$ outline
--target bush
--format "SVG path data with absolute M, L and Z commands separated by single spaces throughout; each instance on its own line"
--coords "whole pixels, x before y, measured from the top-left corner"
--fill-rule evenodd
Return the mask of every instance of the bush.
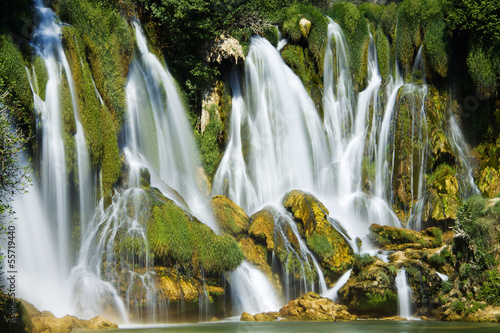
M 424 37 L 424 50 L 431 68 L 443 78 L 447 77 L 450 49 L 450 43 L 446 29 L 446 24 L 442 21 L 433 21 L 430 25 Z
M 484 300 L 489 304 L 498 306 L 500 303 L 500 275 L 496 269 L 494 270 L 490 270 L 486 272 L 487 276 L 487 279 L 480 288 L 479 293 L 479 297 Z
M 467 61 L 468 71 L 480 95 L 488 97 L 496 91 L 497 72 L 495 68 L 490 50 L 487 49 L 482 45 L 476 43 L 471 46 L 467 56 Z

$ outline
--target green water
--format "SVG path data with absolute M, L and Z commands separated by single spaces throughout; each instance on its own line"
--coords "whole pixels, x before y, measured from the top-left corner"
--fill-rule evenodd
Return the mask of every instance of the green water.
M 427 321 L 364 321 L 342 322 L 241 322 L 224 322 L 208 323 L 148 326 L 144 326 L 133 328 L 123 328 L 117 331 L 105 331 L 109 333 L 114 332 L 131 332 L 139 333 L 148 332 L 152 333 L 161 332 L 181 332 L 185 333 L 210 332 L 225 332 L 229 333 L 238 332 L 264 332 L 268 333 L 275 332 L 316 332 L 321 333 L 326 332 L 343 333 L 364 332 L 377 333 L 388 332 L 411 333 L 424 332 L 428 333 L 435 332 L 476 332 L 487 333 L 500 332 L 500 324 L 490 323 L 473 323 L 451 322 Z

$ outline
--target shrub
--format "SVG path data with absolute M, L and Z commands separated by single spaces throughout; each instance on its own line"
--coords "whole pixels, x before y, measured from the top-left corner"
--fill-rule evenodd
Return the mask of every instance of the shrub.
M 468 71 L 479 93 L 483 96 L 488 97 L 495 92 L 496 88 L 497 73 L 496 73 L 491 54 L 491 50 L 485 49 L 485 46 L 476 43 L 471 45 L 470 49 L 467 56 L 467 61 Z
M 480 288 L 479 293 L 479 297 L 484 300 L 489 304 L 494 305 L 500 305 L 500 275 L 497 270 L 490 270 L 486 272 L 487 274 L 487 279 Z
M 450 50 L 449 39 L 446 29 L 446 24 L 442 21 L 433 21 L 430 25 L 424 37 L 424 50 L 431 68 L 443 78 L 447 76 Z

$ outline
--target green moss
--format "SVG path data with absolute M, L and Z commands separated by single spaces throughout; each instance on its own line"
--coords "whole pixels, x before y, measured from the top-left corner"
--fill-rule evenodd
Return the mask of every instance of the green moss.
M 498 75 L 500 71 L 496 71 L 493 58 L 493 54 L 494 50 L 486 47 L 478 43 L 472 43 L 466 60 L 469 73 L 479 93 L 483 96 L 488 97 L 496 91 L 496 84 Z M 499 55 L 495 55 L 496 59 Z
M 227 235 L 217 236 L 209 227 L 187 215 L 182 209 L 169 200 L 165 200 L 161 205 L 153 207 L 152 216 L 147 227 L 147 236 L 150 249 L 159 264 L 177 263 L 185 267 L 201 266 L 206 274 L 214 275 L 233 270 L 240 264 L 244 256 L 234 237 Z
M 383 31 L 382 25 L 379 25 L 376 31 L 375 40 L 375 44 L 377 51 L 377 58 L 380 72 L 383 80 L 387 80 L 391 74 L 390 47 L 389 42 Z
M 275 26 L 271 26 L 269 27 L 265 27 L 263 33 L 265 38 L 275 47 L 279 46 L 278 45 L 279 39 L 278 30 Z
M 66 75 L 63 75 L 60 90 L 61 88 L 61 95 L 60 106 L 62 125 L 62 133 L 64 144 L 66 165 L 67 171 L 70 176 L 73 175 L 73 181 L 77 183 L 78 176 L 76 168 L 77 164 L 76 157 L 75 136 L 76 132 L 76 123 L 74 117 L 72 97 L 68 81 Z
M 190 232 L 188 226 L 188 219 L 182 209 L 172 203 L 167 202 L 162 206 L 154 206 L 152 219 L 147 228 L 149 246 L 151 251 L 155 257 L 164 259 L 169 257 L 178 262 L 185 265 L 190 261 L 194 253 L 191 244 Z
M 395 313 L 397 308 L 397 297 L 396 293 L 390 290 L 388 290 L 383 293 L 369 292 L 366 295 L 363 299 L 359 301 L 358 307 L 360 310 L 367 311 L 379 312 L 388 313 Z
M 350 68 L 357 90 L 361 90 L 364 86 L 367 73 L 367 64 L 369 37 L 368 22 L 362 14 L 354 4 L 345 2 L 334 4 L 331 10 L 327 11 L 327 15 L 339 23 L 343 30 L 349 47 L 348 49 L 348 53 Z
M 494 270 L 490 270 L 486 272 L 487 277 L 485 282 L 481 286 L 479 291 L 479 295 L 480 299 L 485 300 L 488 304 L 495 305 L 500 305 L 500 274 L 495 268 Z
M 430 65 L 430 68 L 443 78 L 447 77 L 450 49 L 450 40 L 447 33 L 444 21 L 433 21 L 426 32 L 423 41 L 425 54 Z
M 6 85 L 4 88 L 9 90 L 15 99 L 19 101 L 19 105 L 12 105 L 16 119 L 21 123 L 30 124 L 30 118 L 34 107 L 33 102 L 33 97 L 25 67 L 26 66 L 20 50 L 15 44 L 10 36 L 6 35 L 0 35 L 0 75 Z
M 217 115 L 215 105 L 211 105 L 207 110 L 210 118 L 208 123 L 202 135 L 199 131 L 195 131 L 196 140 L 198 144 L 200 156 L 202 161 L 202 164 L 209 179 L 212 180 L 223 155 L 223 146 L 224 133 L 222 124 Z
M 82 47 L 90 64 L 97 88 L 102 96 L 113 117 L 116 127 L 120 127 L 123 122 L 126 105 L 124 88 L 126 82 L 128 65 L 131 59 L 134 48 L 134 40 L 132 30 L 126 21 L 117 10 L 113 9 L 102 2 L 94 0 L 90 1 L 76 0 L 57 0 L 54 5 L 57 12 L 63 21 L 72 24 L 78 32 L 83 42 Z
M 117 182 L 121 174 L 121 163 L 117 140 L 117 135 L 111 114 L 103 108 L 101 110 L 101 114 L 103 130 L 103 152 L 101 170 L 101 184 L 103 197 L 111 197 L 114 184 Z
M 38 92 L 37 93 L 41 99 L 45 100 L 46 88 L 48 80 L 48 74 L 47 69 L 46 69 L 44 60 L 40 57 L 36 55 L 35 59 L 32 64 L 33 65 L 33 69 L 36 76 L 36 84 Z
M 322 234 L 318 234 L 315 230 L 312 235 L 307 238 L 307 244 L 311 251 L 313 251 L 318 257 L 323 258 L 330 257 L 334 255 L 334 250 L 331 244 L 326 236 Z

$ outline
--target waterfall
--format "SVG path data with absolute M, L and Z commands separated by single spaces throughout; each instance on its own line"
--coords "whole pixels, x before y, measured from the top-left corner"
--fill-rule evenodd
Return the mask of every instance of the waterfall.
M 71 264 L 71 236 L 72 212 L 78 208 L 80 221 L 83 225 L 91 216 L 94 203 L 90 163 L 82 124 L 80 123 L 74 86 L 70 68 L 61 44 L 61 26 L 57 24 L 54 12 L 43 5 L 42 0 L 35 0 L 35 8 L 39 24 L 34 31 L 32 44 L 38 56 L 43 59 L 48 74 L 45 101 L 37 95 L 38 87 L 28 71 L 35 104 L 37 133 L 41 142 L 39 147 L 40 163 L 40 173 L 39 182 L 36 181 L 28 196 L 18 196 L 14 202 L 19 220 L 19 231 L 23 246 L 20 250 L 20 268 L 23 272 L 19 280 L 19 296 L 33 302 L 36 306 L 53 311 L 57 315 L 64 315 L 71 311 L 71 294 L 69 284 L 69 276 Z M 68 184 L 69 172 L 67 165 L 66 148 L 63 130 L 63 93 L 65 85 L 69 90 L 72 112 L 77 130 L 74 135 L 76 162 L 75 171 L 78 177 L 77 187 L 78 206 L 72 202 L 71 188 Z
M 451 137 L 450 143 L 452 144 L 453 151 L 458 157 L 460 165 L 459 172 L 457 172 L 457 176 L 460 186 L 460 196 L 465 199 L 473 195 L 479 195 L 481 193 L 474 181 L 473 176 L 473 169 L 472 158 L 470 155 L 468 146 L 466 143 L 461 130 L 457 123 L 455 116 L 451 113 L 449 121 L 449 133 L 448 137 Z
M 326 294 L 321 296 L 323 296 L 329 298 L 336 302 L 338 301 L 338 292 L 347 282 L 350 277 L 352 270 L 353 269 L 349 269 L 348 271 L 343 274 L 332 288 L 328 290 Z
M 231 80 L 233 95 L 233 108 L 231 118 L 231 132 L 224 155 L 214 178 L 213 193 L 225 195 L 249 212 L 253 212 L 263 205 L 278 200 L 287 189 L 298 188 L 308 191 L 314 189 L 316 176 L 325 163 L 326 144 L 322 132 L 322 126 L 313 102 L 305 90 L 300 80 L 282 60 L 278 51 L 266 39 L 259 37 L 252 37 L 250 50 L 245 62 L 245 89 L 241 92 L 236 77 Z
M 412 314 L 411 293 L 411 288 L 408 283 L 407 273 L 404 267 L 398 271 L 395 282 L 397 288 L 398 304 L 398 310 L 399 316 L 407 319 L 411 318 Z

